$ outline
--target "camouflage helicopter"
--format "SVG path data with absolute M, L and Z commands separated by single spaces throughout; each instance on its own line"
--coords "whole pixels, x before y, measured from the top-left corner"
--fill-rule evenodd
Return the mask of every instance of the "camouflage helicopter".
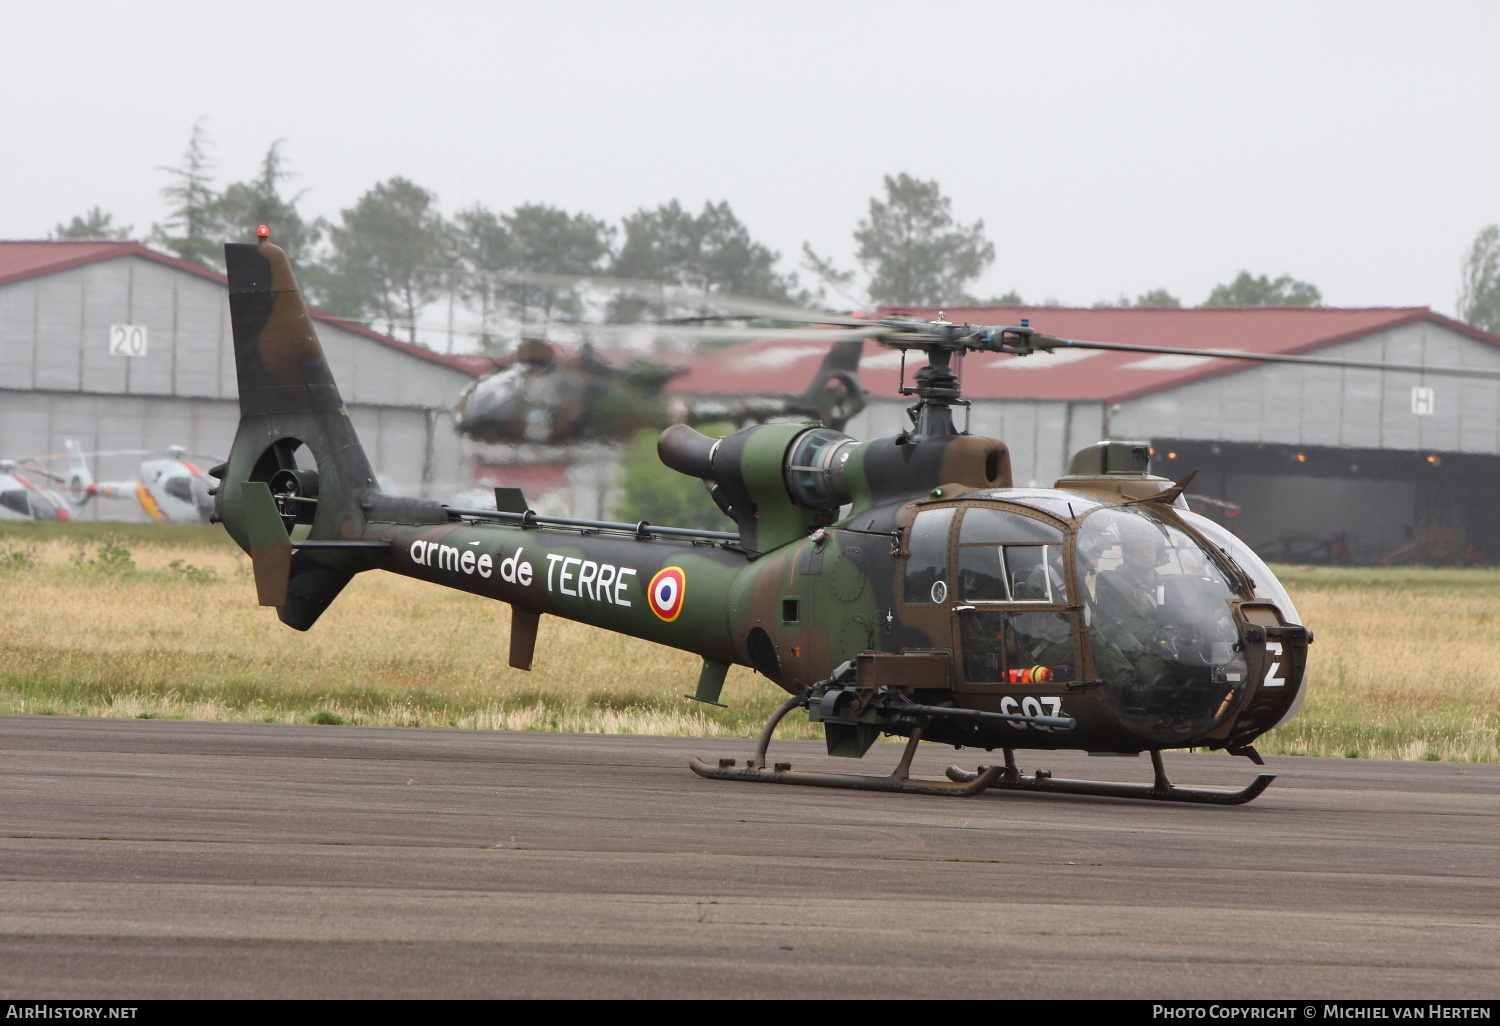
M 252 559 L 259 600 L 295 630 L 308 630 L 356 573 L 379 568 L 511 604 L 510 666 L 530 669 L 542 614 L 564 617 L 695 653 L 703 660 L 693 699 L 716 705 L 730 664 L 750 666 L 787 693 L 748 761 L 691 762 L 705 778 L 961 796 L 1005 789 L 1217 804 L 1250 802 L 1275 778 L 1264 772 L 1238 791 L 1178 786 L 1164 773 L 1161 750 L 1203 746 L 1260 761 L 1255 738 L 1294 715 L 1304 696 L 1310 633 L 1273 574 L 1249 548 L 1212 521 L 1188 511 L 1179 483 L 1148 473 L 1146 443 L 1107 440 L 1078 453 L 1055 488 L 1013 488 L 1005 443 L 958 430 L 952 412 L 963 404 L 953 358 L 972 351 L 1028 355 L 1064 347 L 1179 353 L 1184 350 L 1063 340 L 1022 325 L 981 327 L 907 318 L 834 320 L 847 339 L 870 339 L 925 359 L 909 386 L 911 428 L 894 437 L 861 442 L 820 424 L 762 423 L 714 440 L 681 423 L 662 431 L 657 449 L 665 465 L 703 481 L 737 531 L 717 531 L 541 516 L 529 509 L 517 489 L 497 489 L 497 510 L 459 508 L 381 492 L 345 410 L 287 260 L 262 227 L 258 243 L 225 246 L 242 417 L 228 462 L 214 468 L 217 518 Z M 861 758 L 882 733 L 909 739 L 895 772 L 885 776 L 799 771 L 766 755 L 779 720 L 797 708 L 823 725 L 830 755 Z M 1152 783 L 1057 779 L 1045 770 L 1022 773 L 1014 753 L 1029 749 L 1151 755 Z M 922 740 L 1003 753 L 1003 760 L 929 781 L 910 777 L 911 757 Z M 1392 368 L 1364 362 L 1191 350 L 1234 358 Z
M 462 435 L 483 443 L 569 443 L 581 441 L 618 441 L 644 428 L 662 428 L 672 423 L 700 424 L 727 422 L 739 424 L 795 415 L 815 419 L 839 429 L 864 407 L 864 396 L 856 374 L 862 342 L 856 339 L 834 345 L 806 389 L 801 394 L 739 399 L 685 401 L 665 395 L 665 384 L 685 371 L 652 360 L 636 359 L 620 369 L 601 359 L 587 343 L 576 356 L 566 357 L 544 339 L 523 338 L 513 359 L 467 387 L 454 405 L 454 427 Z

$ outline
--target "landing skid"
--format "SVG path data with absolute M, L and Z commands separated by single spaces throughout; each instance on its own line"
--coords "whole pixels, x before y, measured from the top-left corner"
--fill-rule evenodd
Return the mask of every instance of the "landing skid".
M 1016 768 L 1012 750 L 1006 749 L 1006 762 L 998 778 L 988 785 L 992 788 L 1050 793 L 1116 797 L 1146 800 L 1221 805 L 1242 805 L 1259 796 L 1275 778 L 1276 774 L 1259 774 L 1250 784 L 1238 790 L 1183 787 L 1171 783 L 1165 772 L 1160 751 L 1150 750 L 1155 779 L 1151 784 L 1082 780 L 1055 778 L 1047 770 L 1038 770 L 1031 776 L 1022 775 Z M 977 773 L 951 765 L 945 772 L 949 779 L 959 783 L 976 782 L 998 767 L 980 767 Z
M 798 696 L 786 700 L 769 718 L 759 739 L 755 756 L 739 767 L 734 759 L 720 759 L 715 766 L 695 757 L 690 762 L 690 768 L 699 775 L 711 779 L 951 796 L 960 797 L 977 794 L 993 784 L 1004 771 L 1004 767 L 987 767 L 963 781 L 911 779 L 909 775 L 911 762 L 922 734 L 920 727 L 913 730 L 896 769 L 887 778 L 871 775 L 792 771 L 790 763 L 767 764 L 766 757 L 770 740 L 776 728 L 787 713 L 806 704 L 806 698 Z
M 1016 768 L 1013 750 L 1005 749 L 1005 764 L 968 771 L 955 766 L 946 769 L 947 781 L 910 778 L 910 766 L 922 736 L 922 727 L 913 728 L 896 769 L 888 776 L 796 771 L 786 762 L 767 764 L 767 751 L 771 737 L 782 718 L 793 709 L 806 705 L 801 696 L 788 699 L 769 718 L 759 739 L 755 756 L 740 766 L 732 759 L 720 759 L 716 766 L 695 757 L 689 767 L 700 776 L 711 779 L 962 797 L 977 795 L 988 788 L 1220 805 L 1239 805 L 1255 799 L 1275 778 L 1275 774 L 1259 774 L 1253 782 L 1238 791 L 1182 787 L 1172 784 L 1167 777 L 1159 751 L 1150 751 L 1155 777 L 1153 784 L 1140 784 L 1055 778 L 1044 769 L 1028 777 Z

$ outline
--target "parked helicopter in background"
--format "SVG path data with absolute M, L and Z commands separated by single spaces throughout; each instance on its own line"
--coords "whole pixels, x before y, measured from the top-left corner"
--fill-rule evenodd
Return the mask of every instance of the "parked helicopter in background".
M 66 487 L 75 504 L 81 505 L 96 497 L 137 501 L 155 523 L 209 523 L 213 512 L 212 482 L 204 471 L 188 458 L 189 454 L 183 446 L 172 446 L 157 452 L 138 450 L 97 453 L 92 455 L 144 455 L 136 479 L 96 483 L 89 468 L 87 456 L 77 440 L 65 440 L 69 470 Z
M 591 345 L 585 343 L 575 356 L 567 356 L 541 338 L 525 338 L 511 360 L 466 388 L 453 409 L 456 431 L 479 442 L 565 444 L 583 441 L 622 441 L 644 428 L 661 429 L 672 423 L 704 424 L 717 423 L 743 424 L 787 417 L 815 418 L 838 430 L 864 407 L 864 395 L 857 376 L 862 340 L 850 340 L 834 345 L 806 388 L 797 394 L 716 400 L 669 397 L 664 387 L 686 369 L 639 357 L 618 368 L 601 359 Z
M 751 760 L 691 761 L 692 771 L 711 779 L 961 796 L 999 789 L 1232 805 L 1252 800 L 1275 778 L 1265 773 L 1240 790 L 1181 787 L 1166 778 L 1162 750 L 1205 747 L 1261 761 L 1253 741 L 1293 716 L 1303 700 L 1311 635 L 1275 576 L 1248 546 L 1183 501 L 1191 474 L 1176 482 L 1150 473 L 1148 443 L 1108 439 L 1078 451 L 1053 488 L 1013 488 L 1005 442 L 957 431 L 951 411 L 963 402 L 954 359 L 972 351 L 1027 357 L 1069 347 L 1404 371 L 1405 364 L 1063 340 L 1022 324 L 990 327 L 904 317 L 839 321 L 847 338 L 872 340 L 927 361 L 899 391 L 914 398 L 908 431 L 863 442 L 816 423 L 759 423 L 714 440 L 681 423 L 663 430 L 657 448 L 666 466 L 705 482 L 735 531 L 539 516 L 516 490 L 496 489 L 497 509 L 460 508 L 381 492 L 342 402 L 287 260 L 261 229 L 261 243 L 225 246 L 242 416 L 229 460 L 216 468 L 216 516 L 252 560 L 259 601 L 295 630 L 309 630 L 357 572 L 381 569 L 511 604 L 510 665 L 531 668 L 542 614 L 555 615 L 694 653 L 704 659 L 693 698 L 716 706 L 731 663 L 751 667 L 789 695 L 767 723 Z M 883 732 L 909 739 L 896 771 L 886 776 L 801 771 L 766 757 L 779 720 L 798 708 L 824 727 L 829 755 L 861 758 Z M 1054 778 L 1045 770 L 1022 774 L 1014 753 L 1029 749 L 1151 756 L 1154 780 L 1149 784 Z M 922 740 L 1003 753 L 1003 762 L 924 781 L 908 775 L 917 744 Z M 1422 373 L 1486 373 L 1422 365 Z
M 53 482 L 61 479 L 40 469 L 33 460 L 0 460 L 0 520 L 66 521 L 72 518 L 66 498 L 58 492 L 31 479 L 36 476 Z
M 95 498 L 121 499 L 138 503 L 155 523 L 209 523 L 214 503 L 209 491 L 212 482 L 182 446 L 173 446 L 161 451 L 126 450 L 86 453 L 75 439 L 65 439 L 66 454 L 41 456 L 0 462 L 0 520 L 72 520 L 75 510 Z M 96 482 L 89 467 L 89 457 L 142 457 L 135 479 Z M 67 461 L 66 475 L 45 467 Z

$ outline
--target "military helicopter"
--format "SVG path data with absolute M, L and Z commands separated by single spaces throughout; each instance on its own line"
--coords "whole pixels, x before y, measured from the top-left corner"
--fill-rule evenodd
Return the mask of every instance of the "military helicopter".
M 214 468 L 217 518 L 252 559 L 259 600 L 295 630 L 308 630 L 356 573 L 378 568 L 496 599 L 512 608 L 509 664 L 530 669 L 541 615 L 560 616 L 698 654 L 704 659 L 692 699 L 716 705 L 730 664 L 750 666 L 790 695 L 768 721 L 750 760 L 691 761 L 692 771 L 711 779 L 962 796 L 1003 789 L 1215 804 L 1250 802 L 1275 778 L 1265 772 L 1240 790 L 1177 786 L 1167 778 L 1162 750 L 1203 746 L 1260 761 L 1255 738 L 1293 716 L 1304 698 L 1309 632 L 1274 575 L 1251 550 L 1217 524 L 1186 509 L 1185 485 L 1149 473 L 1146 443 L 1108 440 L 1080 451 L 1054 488 L 1014 488 L 1005 443 L 958 430 L 952 412 L 963 405 L 953 359 L 975 351 L 1027 356 L 1066 347 L 1178 353 L 1184 350 L 1059 339 L 1022 324 L 983 327 L 899 317 L 832 321 L 850 339 L 869 339 L 925 361 L 900 393 L 913 397 L 910 428 L 897 436 L 861 442 L 820 424 L 768 423 L 712 440 L 684 423 L 664 429 L 657 448 L 666 466 L 703 480 L 737 531 L 717 531 L 539 516 L 516 489 L 497 489 L 495 510 L 459 508 L 381 492 L 341 400 L 285 255 L 260 228 L 258 243 L 225 246 L 242 417 L 228 462 Z M 766 755 L 777 724 L 796 708 L 823 725 L 830 755 L 861 758 L 882 733 L 909 739 L 895 771 L 885 776 L 799 771 Z M 1152 783 L 1069 780 L 1019 770 L 1015 752 L 1029 749 L 1151 755 Z M 1002 761 L 928 781 L 910 777 L 911 758 L 922 740 L 1002 753 Z M 1192 355 L 1392 369 L 1360 361 L 1189 350 Z
M 465 388 L 453 410 L 456 431 L 483 443 L 566 443 L 622 440 L 645 428 L 661 429 L 674 422 L 700 424 L 729 422 L 741 426 L 749 422 L 791 416 L 817 419 L 838 429 L 863 408 L 865 399 L 856 374 L 862 340 L 846 341 L 833 346 L 807 388 L 801 394 L 715 401 L 668 398 L 663 387 L 686 370 L 645 359 L 635 359 L 620 369 L 600 359 L 591 345 L 585 344 L 574 358 L 565 357 L 542 338 L 523 338 L 513 359 Z

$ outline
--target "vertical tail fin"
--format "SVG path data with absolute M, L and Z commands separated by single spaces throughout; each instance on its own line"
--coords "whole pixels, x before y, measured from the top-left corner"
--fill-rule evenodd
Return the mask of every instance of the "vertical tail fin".
M 64 440 L 68 456 L 68 477 L 66 488 L 69 498 L 76 503 L 81 503 L 94 495 L 94 480 L 79 442 L 72 438 Z
M 807 390 L 800 397 L 799 411 L 814 415 L 826 425 L 836 430 L 842 430 L 849 420 L 859 413 L 866 405 L 864 392 L 858 377 L 858 368 L 862 353 L 863 339 L 854 339 L 836 342 L 830 347 Z
M 306 631 L 355 573 L 370 566 L 368 553 L 333 551 L 299 551 L 288 560 L 284 549 L 266 536 L 268 488 L 288 537 L 294 524 L 311 524 L 311 539 L 358 540 L 366 523 L 365 509 L 377 491 L 375 478 L 332 376 L 284 251 L 264 239 L 256 244 L 227 244 L 225 249 L 241 418 L 228 461 L 209 472 L 220 480 L 214 513 L 241 547 L 257 561 L 256 576 L 263 599 L 284 598 L 277 610 L 284 623 Z M 298 451 L 305 447 L 312 457 L 298 462 Z

